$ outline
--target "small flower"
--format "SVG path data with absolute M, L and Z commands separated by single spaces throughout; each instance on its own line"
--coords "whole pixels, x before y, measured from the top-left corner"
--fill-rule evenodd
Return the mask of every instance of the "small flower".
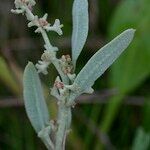
M 25 2 L 27 1 L 23 0 L 15 0 L 15 2 L 14 3 L 16 8 L 19 9 L 17 8 L 22 8 L 22 5 L 23 7 L 26 3 Z
M 71 58 L 70 55 L 62 55 L 61 61 L 62 60 L 63 62 L 67 62 L 70 63 L 71 62 Z
M 15 0 L 14 4 L 15 2 L 15 6 L 18 10 L 18 8 L 22 8 L 22 6 L 30 6 L 31 7 L 35 5 L 37 3 L 33 0 Z
M 59 81 L 55 81 L 54 86 L 58 89 L 63 89 L 64 88 L 64 84 L 63 83 Z
M 32 6 L 31 7 L 35 5 L 36 4 L 35 0 L 29 0 L 29 2 L 28 6 Z
M 39 26 L 42 27 L 49 26 L 50 25 L 47 20 L 48 14 L 46 13 L 43 17 L 39 19 Z
M 31 27 L 39 25 L 38 24 L 38 16 L 36 16 L 38 15 L 34 16 L 34 19 L 28 23 L 28 27 L 30 28 Z
M 44 29 L 46 29 L 48 31 L 55 31 L 56 32 L 60 35 L 64 34 L 63 33 L 61 28 L 64 26 L 61 24 L 60 25 L 60 20 L 58 19 L 56 19 L 53 26 L 49 26 L 51 25 L 49 24 L 45 26 L 44 25 Z
M 14 10 L 13 8 L 11 11 L 12 13 L 19 14 L 23 14 L 26 10 L 26 8 L 30 8 L 28 9 L 32 10 L 32 6 L 33 6 L 37 3 L 33 0 L 15 0 L 14 4 L 15 4 L 16 9 Z
M 39 62 L 35 65 L 38 71 L 38 73 L 43 73 L 44 75 L 48 74 L 48 73 L 47 69 L 50 64 L 50 62 L 42 61 L 37 61 Z
M 60 62 L 62 69 L 63 73 L 66 74 L 72 74 L 73 70 L 73 65 L 71 59 L 72 58 L 68 55 L 63 55 L 61 58 Z
M 43 61 L 50 62 L 53 56 L 52 55 L 51 51 L 44 51 L 44 52 L 41 57 L 42 62 Z
M 19 9 L 14 9 L 16 10 L 12 9 L 11 8 L 11 12 L 15 14 L 23 14 L 25 10 Z
M 28 27 L 36 26 L 39 28 L 36 30 L 40 30 L 38 29 L 42 28 L 46 26 L 49 26 L 50 25 L 47 21 L 48 14 L 46 13 L 42 18 L 38 18 L 38 16 L 34 16 L 34 19 L 30 22 L 28 23 Z M 34 31 L 37 32 L 39 31 Z

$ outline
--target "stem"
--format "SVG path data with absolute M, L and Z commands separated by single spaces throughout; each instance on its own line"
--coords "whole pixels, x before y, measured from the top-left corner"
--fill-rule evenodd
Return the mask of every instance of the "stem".
M 54 150 L 54 145 L 51 139 L 50 140 L 50 136 L 49 136 L 51 132 L 51 126 L 47 126 L 49 127 L 44 128 L 38 133 L 38 137 L 41 138 L 41 139 L 47 148 L 49 150 Z
M 66 84 L 68 84 L 68 77 L 65 75 L 64 74 L 62 71 L 61 67 L 60 66 L 59 61 L 56 57 L 51 60 L 53 65 L 54 65 L 56 69 L 61 77 L 62 81 Z M 52 46 L 50 42 L 47 34 L 46 31 L 41 28 L 41 33 L 47 47 L 50 49 L 52 48 Z
M 51 50 L 53 47 L 51 44 L 47 34 L 45 30 L 41 28 L 41 33 L 45 43 L 47 47 Z
M 46 146 L 48 150 L 54 150 L 54 146 L 48 134 L 42 139 L 45 144 L 45 146 Z
M 35 15 L 34 17 L 34 15 L 28 7 L 27 6 L 25 10 L 27 14 L 27 16 L 26 14 L 27 20 L 31 21 L 34 20 Z
M 59 61 L 56 57 L 52 62 L 59 74 L 60 75 L 63 82 L 63 83 L 68 84 L 69 83 L 68 78 L 65 74 L 64 76 L 64 73 L 63 73 L 59 63 Z
M 65 145 L 64 145 L 66 138 L 67 131 L 69 130 L 71 122 L 71 109 L 70 107 L 66 107 L 64 104 L 60 104 L 58 110 L 59 108 L 58 113 L 58 129 L 56 135 L 56 137 L 55 150 L 63 150 L 65 149 Z
M 37 24 L 36 26 L 41 29 L 41 33 L 44 40 L 46 46 L 50 49 L 54 48 L 53 47 L 51 44 L 49 39 L 45 30 Z M 26 14 L 27 20 L 32 21 L 35 19 L 35 16 L 27 6 L 26 8 L 26 12 L 27 16 Z

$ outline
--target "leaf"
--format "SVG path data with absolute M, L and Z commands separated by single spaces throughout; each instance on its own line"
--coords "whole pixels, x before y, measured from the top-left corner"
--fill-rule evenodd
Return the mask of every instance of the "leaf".
M 77 85 L 79 88 L 78 93 L 82 93 L 83 92 L 87 89 L 91 87 L 94 83 L 106 70 L 120 55 L 129 45 L 131 42 L 133 38 L 135 30 L 133 29 L 128 29 L 122 33 L 109 43 L 98 51 L 88 62 L 80 72 L 77 76 L 74 82 L 74 85 Z
M 139 128 L 136 133 L 136 134 L 133 145 L 132 150 L 148 150 L 150 145 L 150 134 L 144 133 L 146 132 L 142 129 L 144 128 Z
M 72 42 L 72 58 L 74 66 L 76 65 L 76 62 L 83 48 L 86 41 L 88 34 L 89 25 L 88 27 L 89 22 L 88 7 L 88 1 L 86 0 L 74 0 L 73 9 L 73 25 Z
M 36 131 L 37 133 L 46 127 L 49 123 L 49 115 L 47 107 L 45 101 L 44 97 L 40 80 L 37 72 L 33 64 L 34 63 L 29 62 L 25 69 L 24 74 L 23 80 L 24 88 L 24 99 L 26 111 L 30 121 L 32 125 Z

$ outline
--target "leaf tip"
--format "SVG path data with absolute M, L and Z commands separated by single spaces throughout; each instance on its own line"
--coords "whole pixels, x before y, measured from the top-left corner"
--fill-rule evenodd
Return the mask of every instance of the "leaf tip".
M 126 31 L 132 34 L 133 34 L 133 37 L 136 31 L 136 29 L 130 28 L 132 29 L 127 29 Z
M 28 68 L 34 68 L 34 64 L 32 62 L 28 61 L 28 63 L 25 68 L 26 71 Z
M 29 60 L 27 66 L 33 66 L 33 63 L 30 61 Z
M 29 71 L 30 72 L 32 70 L 36 69 L 35 68 L 33 63 L 29 61 L 25 68 L 23 78 L 23 80 L 26 80 L 26 77 Z
M 133 40 L 136 30 L 132 28 L 126 30 L 122 33 L 125 34 L 128 38 L 128 39 L 130 42 L 129 43 Z

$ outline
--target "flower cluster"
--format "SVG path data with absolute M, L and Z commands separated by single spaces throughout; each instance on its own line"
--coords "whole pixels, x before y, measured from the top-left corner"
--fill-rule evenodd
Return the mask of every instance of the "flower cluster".
M 37 26 L 38 27 L 35 31 L 36 33 L 40 33 L 42 31 L 41 28 L 47 31 L 48 32 L 49 31 L 53 31 L 59 34 L 60 35 L 64 34 L 63 33 L 61 28 L 64 26 L 61 24 L 60 25 L 60 20 L 58 19 L 56 19 L 54 24 L 52 27 L 50 23 L 49 24 L 47 20 L 48 14 L 46 13 L 42 18 L 38 18 L 38 16 L 35 16 L 33 21 L 32 19 L 32 21 L 28 23 L 28 27 Z
M 16 14 L 20 14 L 25 12 L 27 7 L 28 8 L 31 10 L 32 9 L 32 5 L 33 6 L 37 3 L 33 0 L 15 0 L 14 4 L 15 4 L 16 9 L 15 10 L 13 9 L 10 11 Z
M 72 74 L 73 72 L 73 66 L 72 61 L 70 55 L 63 55 L 61 58 L 60 63 L 61 61 L 62 72 L 63 70 L 64 74 L 68 75 L 66 74 Z
M 51 25 L 47 20 L 48 16 L 47 12 L 43 17 L 40 18 L 32 13 L 32 6 L 33 6 L 37 3 L 33 0 L 15 0 L 15 5 L 16 9 L 15 10 L 13 9 L 10 11 L 16 14 L 25 14 L 29 23 L 28 22 L 28 27 L 32 27 L 35 26 L 38 28 L 34 31 L 37 33 L 41 33 L 41 34 L 43 37 L 45 43 L 44 46 L 45 50 L 41 57 L 41 59 L 36 65 L 37 70 L 38 68 L 38 73 L 42 73 L 46 75 L 48 73 L 47 70 L 47 69 L 50 64 L 52 59 L 56 58 L 55 53 L 56 55 L 55 51 L 59 50 L 58 49 L 57 47 L 52 46 L 49 40 L 46 32 L 53 31 L 60 35 L 62 35 L 63 34 L 62 29 L 63 25 L 61 24 L 59 19 L 56 19 L 53 25 Z
M 54 86 L 58 89 L 63 89 L 64 88 L 64 84 L 63 83 L 59 81 L 55 81 Z
M 25 13 L 27 17 L 30 22 L 28 23 L 28 27 L 36 26 L 38 27 L 35 32 L 39 33 L 42 32 L 41 28 L 47 31 L 47 32 L 49 31 L 53 31 L 59 34 L 60 35 L 64 34 L 63 33 L 61 28 L 64 26 L 61 24 L 60 25 L 60 20 L 58 19 L 57 18 L 52 26 L 50 25 L 52 24 L 48 23 L 47 19 L 48 15 L 47 13 L 41 18 L 37 17 L 39 16 L 35 16 L 31 13 L 32 7 L 37 3 L 33 0 L 15 0 L 15 5 L 16 9 L 15 10 L 13 9 L 10 11 L 16 14 L 21 14 Z
M 49 51 L 45 50 L 41 57 L 41 59 L 42 60 L 38 61 L 39 62 L 35 65 L 38 71 L 38 73 L 43 73 L 44 75 L 48 74 L 48 70 L 47 72 L 48 67 L 50 64 L 53 56 L 51 52 L 52 51 Z
M 37 61 L 39 62 L 35 65 L 38 70 L 38 73 L 43 73 L 44 75 L 48 74 L 48 73 L 47 69 L 50 63 L 45 61 Z
M 55 81 L 53 87 L 52 89 L 51 87 L 51 95 L 55 97 L 59 100 L 60 100 L 62 95 L 66 94 L 66 87 L 64 86 L 66 86 L 61 80 L 59 76 L 58 76 Z

